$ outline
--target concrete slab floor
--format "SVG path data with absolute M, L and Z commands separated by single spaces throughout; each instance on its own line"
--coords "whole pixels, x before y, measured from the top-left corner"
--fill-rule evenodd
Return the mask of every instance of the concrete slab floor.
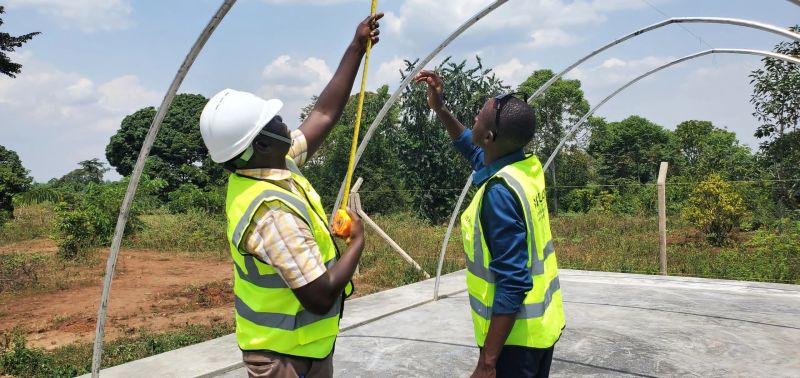
M 732 377 L 800 377 L 800 286 L 750 283 L 743 282 L 562 270 L 561 279 L 568 326 L 556 348 L 551 377 L 596 376 L 670 377 L 675 376 Z M 402 311 L 352 328 L 342 333 L 337 343 L 334 361 L 336 377 L 435 377 L 468 376 L 475 364 L 478 352 L 473 340 L 466 293 L 462 292 L 440 300 Z M 243 367 L 218 377 L 245 377 Z

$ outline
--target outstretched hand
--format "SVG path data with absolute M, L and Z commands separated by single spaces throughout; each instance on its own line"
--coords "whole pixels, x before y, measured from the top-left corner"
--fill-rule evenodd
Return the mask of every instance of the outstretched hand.
M 439 110 L 445 107 L 443 98 L 444 88 L 444 84 L 442 80 L 434 71 L 423 70 L 417 74 L 414 79 L 416 83 L 426 82 L 428 86 L 427 95 L 428 104 L 432 110 Z
M 379 35 L 380 33 L 378 20 L 380 20 L 384 15 L 384 13 L 376 13 L 375 15 L 371 15 L 364 19 L 357 27 L 354 40 L 358 44 L 362 51 L 366 49 L 367 41 L 371 40 L 373 46 L 379 42 Z

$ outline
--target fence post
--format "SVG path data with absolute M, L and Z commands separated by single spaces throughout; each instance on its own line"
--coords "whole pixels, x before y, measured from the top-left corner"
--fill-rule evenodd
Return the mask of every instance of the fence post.
M 660 275 L 667 275 L 666 235 L 666 200 L 665 185 L 668 166 L 668 162 L 661 162 L 657 182 L 658 210 L 659 240 L 659 249 L 660 254 L 659 258 L 660 262 Z

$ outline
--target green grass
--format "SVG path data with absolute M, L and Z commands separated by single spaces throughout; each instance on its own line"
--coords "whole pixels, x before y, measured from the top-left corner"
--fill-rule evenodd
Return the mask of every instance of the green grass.
M 47 237 L 53 229 L 53 221 L 55 214 L 50 204 L 19 205 L 14 210 L 15 219 L 8 221 L 0 227 L 0 245 L 13 243 Z
M 713 247 L 699 232 L 680 220 L 668 221 L 668 238 L 667 258 L 668 274 L 673 275 L 740 280 L 764 281 L 800 284 L 800 233 L 798 224 L 787 223 L 771 229 L 737 234 L 734 240 L 723 247 Z M 653 217 L 625 216 L 614 214 L 571 214 L 551 218 L 551 225 L 560 267 L 587 270 L 655 274 L 659 273 L 657 219 Z
M 365 223 L 366 233 L 366 247 L 363 253 L 360 265 L 360 275 L 355 279 L 356 295 L 364 295 L 412 283 L 425 279 L 423 275 L 419 273 L 396 252 Z M 447 225 L 431 225 L 410 214 L 401 213 L 387 216 L 376 216 L 372 219 L 429 274 L 435 276 L 441 245 Z M 461 246 L 460 233 L 456 227 L 449 243 L 442 271 L 444 274 L 464 268 L 464 257 Z
M 166 214 L 144 215 L 140 217 L 145 226 L 143 230 L 128 238 L 124 242 L 124 246 L 130 248 L 157 250 L 172 252 L 180 252 L 195 253 L 222 258 L 227 258 L 230 252 L 226 236 L 226 222 L 223 216 L 201 212 L 191 212 L 186 214 Z
M 70 377 L 90 372 L 92 351 L 92 344 L 86 343 L 68 345 L 48 351 L 37 348 L 30 348 L 26 345 L 24 337 L 17 331 L 5 334 L 0 341 L 0 375 L 9 375 L 23 377 Z M 130 335 L 106 343 L 104 347 L 102 366 L 106 368 L 216 338 L 234 332 L 234 327 L 231 321 L 205 324 L 188 324 L 174 331 L 158 334 L 154 334 L 144 330 L 135 331 Z

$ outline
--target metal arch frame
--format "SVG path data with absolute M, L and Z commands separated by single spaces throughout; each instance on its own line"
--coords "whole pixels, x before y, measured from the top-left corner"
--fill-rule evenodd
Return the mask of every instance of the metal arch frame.
M 749 20 L 729 18 L 707 17 L 679 17 L 667 19 L 635 31 L 617 39 L 583 57 L 546 82 L 529 99 L 529 103 L 542 94 L 560 78 L 582 63 L 608 49 L 630 39 L 656 29 L 675 23 L 702 23 L 725 24 L 752 28 L 773 33 L 800 42 L 800 34 L 791 32 L 776 26 Z M 460 210 L 467 192 L 473 180 L 470 174 L 454 209 L 442 245 L 438 262 L 434 293 L 434 300 L 438 300 L 438 289 L 446 248 L 448 244 L 456 218 Z M 547 169 L 551 162 L 549 158 L 543 169 Z M 789 0 L 791 1 L 800 4 L 800 0 Z
M 788 55 L 776 53 L 769 51 L 746 49 L 737 49 L 716 48 L 702 51 L 679 58 L 653 69 L 633 79 L 613 92 L 592 108 L 577 122 L 570 127 L 555 149 L 551 154 L 543 166 L 543 170 L 547 169 L 568 139 L 574 134 L 581 125 L 601 107 L 607 102 L 618 94 L 639 81 L 655 73 L 672 66 L 690 60 L 713 54 L 727 54 L 754 55 L 778 59 L 795 64 L 800 65 L 800 58 L 796 58 Z
M 110 290 L 117 259 L 122 239 L 130 211 L 146 160 L 160 128 L 162 122 L 179 88 L 195 60 L 208 40 L 227 13 L 235 5 L 236 0 L 224 0 L 192 46 L 176 74 L 164 97 L 155 117 L 149 128 L 131 175 L 125 196 L 121 205 L 109 254 L 98 312 L 93 352 L 91 373 L 93 378 L 98 378 L 101 365 L 102 350 L 107 307 Z
M 474 15 L 467 20 L 454 31 L 442 42 L 425 58 L 421 61 L 417 63 L 415 68 L 410 72 L 383 106 L 372 123 L 358 147 L 354 162 L 353 171 L 357 166 L 359 161 L 368 143 L 378 127 L 387 114 L 390 109 L 399 98 L 403 91 L 418 73 L 435 57 L 454 40 L 478 21 L 508 1 L 509 0 L 496 0 Z M 346 178 L 344 178 L 340 187 L 333 210 L 340 207 L 343 195 Z M 333 223 L 333 217 L 335 212 L 332 212 L 329 221 Z

